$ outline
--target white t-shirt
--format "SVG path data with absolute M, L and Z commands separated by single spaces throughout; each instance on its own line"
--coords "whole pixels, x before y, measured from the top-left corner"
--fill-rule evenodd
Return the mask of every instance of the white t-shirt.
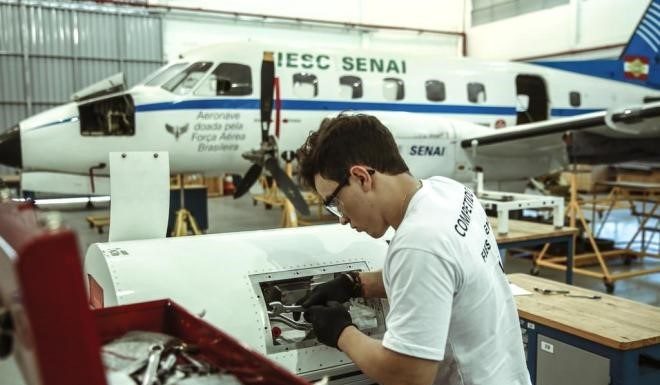
M 390 307 L 386 320 L 387 329 L 382 342 L 384 347 L 402 354 L 430 360 L 441 361 L 435 384 L 486 385 L 531 385 L 525 359 L 517 311 L 506 277 L 503 272 L 496 240 L 483 209 L 471 191 L 459 183 L 445 177 L 434 177 L 423 181 L 423 185 L 411 199 L 402 222 L 391 241 L 383 270 L 384 284 Z

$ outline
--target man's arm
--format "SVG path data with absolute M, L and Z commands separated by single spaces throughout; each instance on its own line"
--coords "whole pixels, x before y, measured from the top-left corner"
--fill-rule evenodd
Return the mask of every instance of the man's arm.
M 363 297 L 370 298 L 386 298 L 386 293 L 384 287 L 382 275 L 382 270 L 371 272 L 360 272 L 359 275 L 362 286 L 362 293 Z
M 369 377 L 382 385 L 396 384 L 401 385 L 429 385 L 433 383 L 439 366 L 439 362 L 404 355 L 385 348 L 380 341 L 367 336 L 360 331 L 354 326 L 348 326 L 341 333 L 337 344 L 340 349 L 347 354 L 360 369 Z

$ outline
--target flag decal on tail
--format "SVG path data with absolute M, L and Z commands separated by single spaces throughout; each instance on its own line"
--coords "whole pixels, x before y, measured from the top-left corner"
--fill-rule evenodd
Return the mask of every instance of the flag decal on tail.
M 648 78 L 649 70 L 649 61 L 648 57 L 642 56 L 625 56 L 623 61 L 624 67 L 624 73 L 625 77 L 629 79 L 640 80 L 645 80 Z

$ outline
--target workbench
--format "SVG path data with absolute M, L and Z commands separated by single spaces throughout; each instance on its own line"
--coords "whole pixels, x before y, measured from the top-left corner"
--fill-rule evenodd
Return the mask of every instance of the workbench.
M 526 352 L 527 362 L 533 385 L 607 385 L 660 385 L 660 308 L 545 279 L 524 274 L 512 274 L 507 277 L 513 283 L 533 293 L 529 295 L 515 297 Z M 547 294 L 538 293 L 535 288 L 546 290 Z M 555 291 L 568 291 L 572 297 Z
M 509 220 L 509 230 L 507 234 L 502 235 L 496 234 L 496 240 L 501 251 L 511 248 L 519 248 L 565 242 L 567 246 L 567 263 L 564 268 L 566 271 L 566 283 L 572 283 L 573 277 L 573 268 L 574 238 L 578 232 L 577 228 L 568 227 L 556 228 L 552 225 L 516 220 Z M 497 228 L 497 218 L 489 217 L 491 227 Z M 532 270 L 537 269 L 535 260 Z

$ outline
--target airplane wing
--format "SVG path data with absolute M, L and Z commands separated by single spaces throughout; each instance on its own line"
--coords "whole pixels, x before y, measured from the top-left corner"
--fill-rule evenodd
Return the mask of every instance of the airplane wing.
M 591 113 L 572 117 L 556 119 L 496 130 L 466 138 L 461 141 L 461 146 L 476 165 L 488 164 L 489 159 L 500 158 L 537 159 L 563 166 L 568 162 L 595 164 L 612 163 L 633 160 L 660 160 L 660 101 L 639 106 Z

